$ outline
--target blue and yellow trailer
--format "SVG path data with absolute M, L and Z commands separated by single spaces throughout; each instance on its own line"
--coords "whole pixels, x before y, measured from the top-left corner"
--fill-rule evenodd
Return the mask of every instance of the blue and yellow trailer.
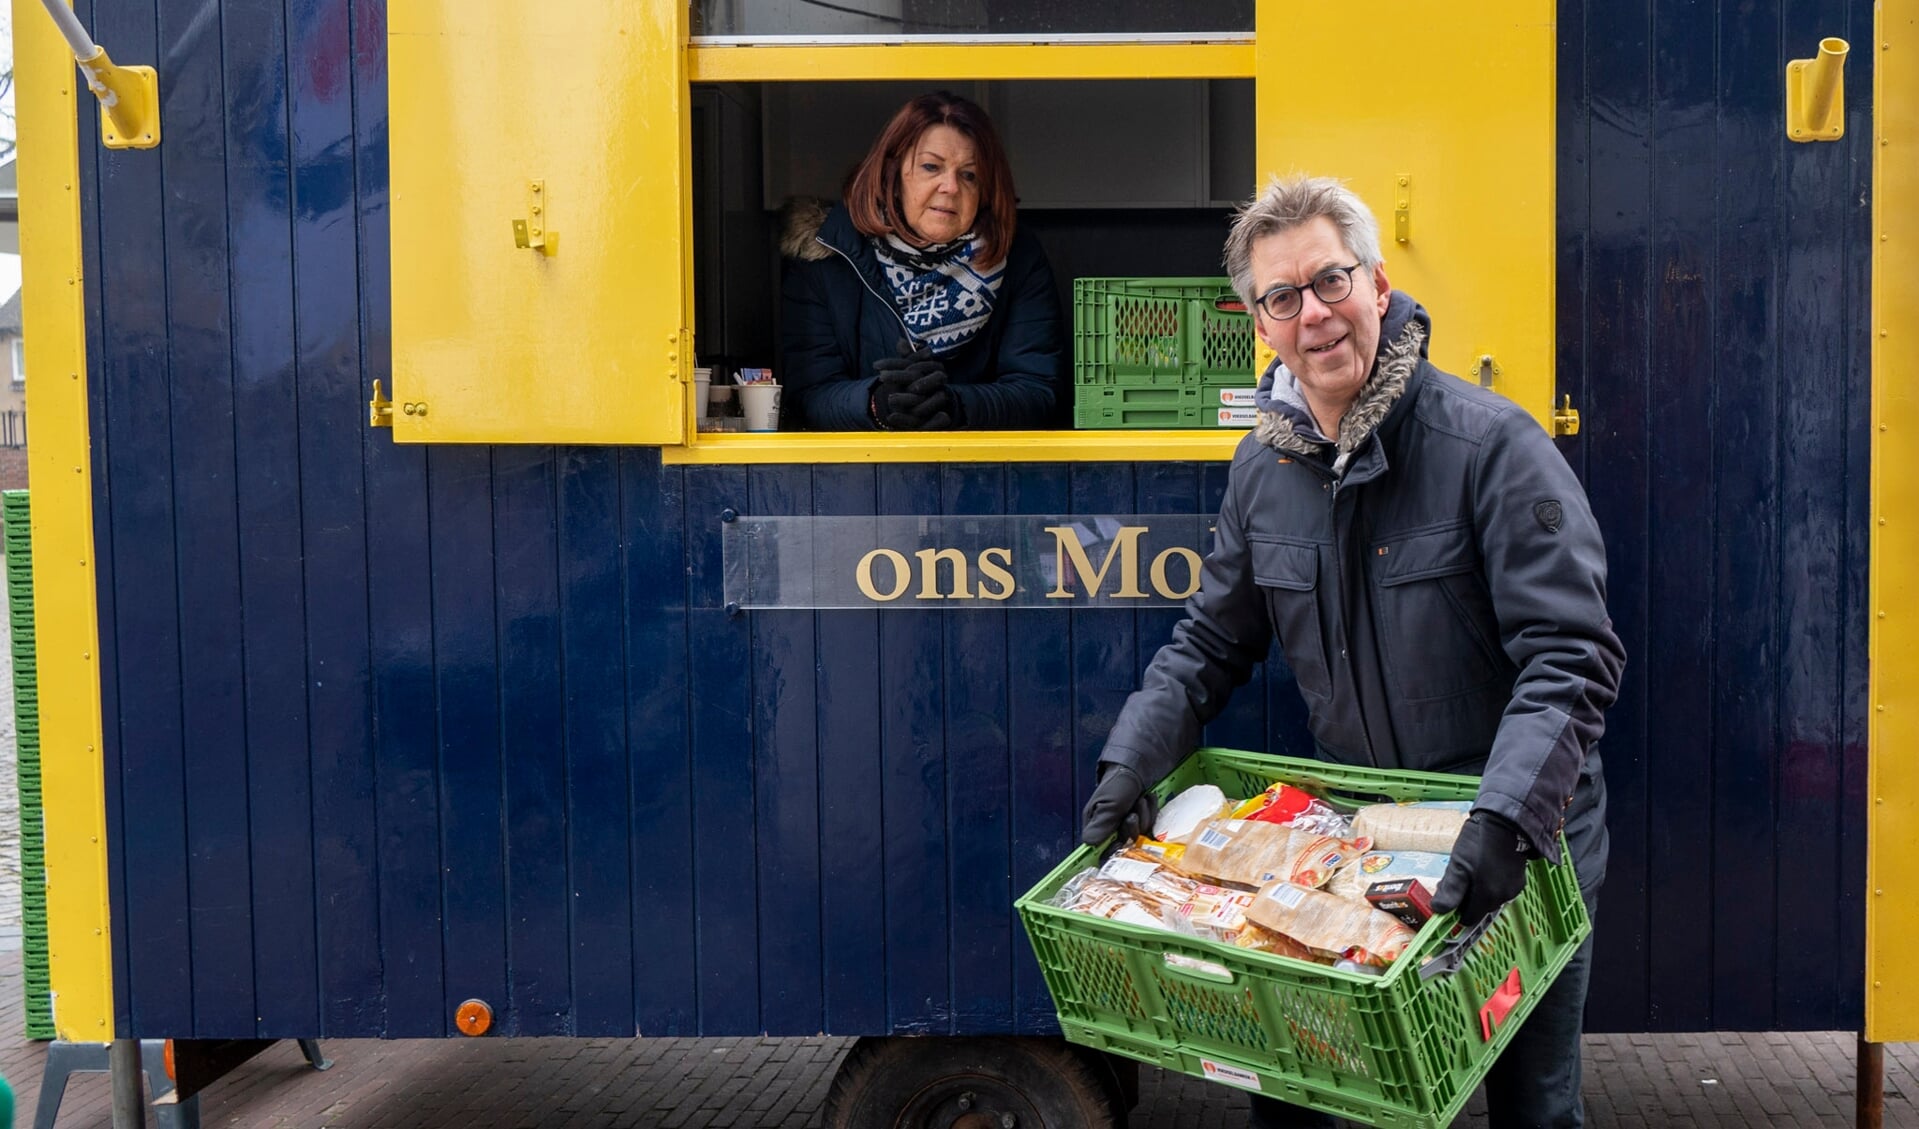
M 1614 616 L 1633 660 L 1605 740 L 1613 843 L 1588 1022 L 1597 1030 L 1859 1029 L 1867 1042 L 1919 1039 L 1919 973 L 1897 944 L 1919 920 L 1919 663 L 1909 639 L 1919 448 L 1913 441 L 1919 226 L 1919 2 L 1415 1 L 1386 11 L 1256 0 L 1220 5 L 378 0 L 78 5 L 92 38 L 157 75 L 121 75 L 104 119 L 39 2 L 14 10 L 54 1021 L 66 1040 L 450 1036 L 478 1000 L 495 1035 L 1047 1035 L 1055 1019 L 1011 902 L 1067 851 L 1104 732 L 1178 610 L 1109 600 L 1002 609 L 909 598 L 866 606 L 728 606 L 725 519 L 1197 515 L 1215 507 L 1237 433 L 1214 431 L 732 435 L 697 431 L 690 371 L 705 356 L 770 362 L 769 192 L 801 108 L 892 105 L 899 90 L 962 84 L 1004 111 L 1015 172 L 1086 152 L 1021 211 L 1064 274 L 1212 274 L 1228 202 L 1289 168 L 1345 176 L 1386 222 L 1391 278 L 1434 310 L 1440 366 L 1508 393 L 1560 437 L 1608 533 Z M 1207 734 L 1220 745 L 1298 751 L 1302 709 L 1278 654 Z M 1794 68 L 1826 39 L 1854 45 L 1844 67 Z M 1174 190 L 1135 188 L 1171 169 Z

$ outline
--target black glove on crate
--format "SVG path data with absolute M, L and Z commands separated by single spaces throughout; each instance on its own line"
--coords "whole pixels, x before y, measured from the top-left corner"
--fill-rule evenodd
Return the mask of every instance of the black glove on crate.
M 1527 863 L 1538 854 L 1513 822 L 1488 810 L 1475 809 L 1461 830 L 1451 853 L 1451 860 L 1431 903 L 1435 915 L 1458 909 L 1461 926 L 1471 928 L 1519 894 L 1525 888 Z
M 1123 842 L 1129 842 L 1141 835 L 1151 835 L 1157 812 L 1157 798 L 1147 789 L 1137 773 L 1121 765 L 1102 764 L 1098 783 L 1083 812 L 1081 841 L 1087 845 L 1097 845 L 1118 831 Z

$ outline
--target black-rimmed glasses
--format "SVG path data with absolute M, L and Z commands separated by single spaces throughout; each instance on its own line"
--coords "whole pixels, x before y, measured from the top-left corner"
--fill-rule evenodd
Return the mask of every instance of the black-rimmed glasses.
M 1331 267 L 1316 275 L 1307 285 L 1323 304 L 1332 305 L 1351 295 L 1354 285 L 1352 274 L 1363 264 L 1356 263 L 1345 267 Z M 1255 299 L 1258 308 L 1274 321 L 1286 321 L 1298 316 L 1303 307 L 1302 287 L 1281 284 Z

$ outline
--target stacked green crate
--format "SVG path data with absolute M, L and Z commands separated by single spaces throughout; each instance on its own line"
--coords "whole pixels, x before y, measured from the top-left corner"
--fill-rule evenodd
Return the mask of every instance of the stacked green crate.
M 1226 278 L 1080 278 L 1074 283 L 1075 426 L 1079 428 L 1195 428 L 1250 427 L 1254 421 L 1250 398 L 1257 379 L 1254 369 L 1255 337 L 1251 317 Z
M 23 958 L 26 1035 L 32 1039 L 54 1038 L 49 977 L 38 702 L 34 643 L 35 635 L 28 490 L 0 491 L 0 544 L 4 545 L 7 590 L 10 606 L 19 798 Z

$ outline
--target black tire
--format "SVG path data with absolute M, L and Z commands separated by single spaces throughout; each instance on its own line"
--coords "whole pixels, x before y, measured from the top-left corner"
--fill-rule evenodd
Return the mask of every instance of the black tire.
M 863 1037 L 849 1051 L 834 1078 L 823 1109 L 823 1129 L 1115 1129 L 1120 1123 L 1112 1078 L 1105 1077 L 1062 1040 L 1048 1037 Z

